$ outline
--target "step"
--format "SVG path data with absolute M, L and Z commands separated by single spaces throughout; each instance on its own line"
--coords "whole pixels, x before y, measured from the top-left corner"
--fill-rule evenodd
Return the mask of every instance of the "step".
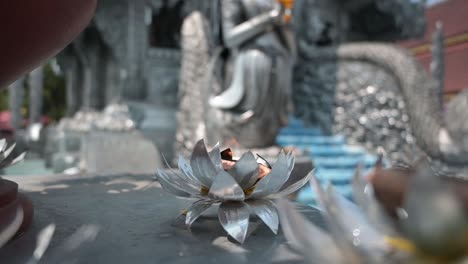
M 291 128 L 304 128 L 304 122 L 302 120 L 294 118 L 289 118 L 288 122 L 288 126 L 286 127 Z
M 304 150 L 306 150 L 310 153 L 313 158 L 320 157 L 338 157 L 347 156 L 360 157 L 364 157 L 365 153 L 364 149 L 359 147 L 342 145 L 337 145 L 339 146 L 317 146 L 304 148 Z
M 293 145 L 297 147 L 310 147 L 326 145 L 338 145 L 345 144 L 345 139 L 341 136 L 328 136 L 306 135 L 278 135 L 276 142 L 280 145 L 284 146 Z
M 351 156 L 329 157 L 317 157 L 313 158 L 314 164 L 317 168 L 343 168 L 354 169 L 360 164 L 366 168 L 373 167 L 376 161 L 376 157 L 369 155 L 364 155 L 363 157 L 359 156 Z
M 286 128 L 282 128 L 279 133 L 280 137 L 282 135 L 318 135 L 316 136 L 322 135 L 322 133 L 320 129 L 316 128 L 298 128 L 284 127 Z
M 300 138 L 302 139 L 301 143 L 303 144 L 314 145 L 331 145 L 346 144 L 345 139 L 343 136 L 339 135 L 335 135 L 333 136 L 309 136 Z

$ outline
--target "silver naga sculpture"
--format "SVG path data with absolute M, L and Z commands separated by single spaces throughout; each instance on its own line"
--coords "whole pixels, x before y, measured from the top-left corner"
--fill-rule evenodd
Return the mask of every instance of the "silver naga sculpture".
M 422 151 L 434 159 L 458 166 L 467 164 L 466 127 L 466 108 L 468 104 L 464 92 L 447 106 L 444 114 L 441 102 L 441 84 L 444 76 L 437 72 L 432 79 L 408 51 L 390 44 L 371 42 L 359 35 L 354 36 L 350 39 L 340 39 L 335 36 L 344 36 L 333 32 L 346 31 L 346 27 L 331 23 L 329 27 L 329 45 L 324 45 L 320 38 L 312 38 L 306 34 L 297 34 L 299 46 L 299 57 L 294 82 L 293 91 L 296 114 L 310 123 L 317 124 L 330 133 L 344 134 L 353 143 L 363 145 L 373 152 L 381 146 L 388 152 L 391 159 L 396 161 L 403 158 L 400 154 L 408 150 L 413 154 Z M 424 32 L 420 19 L 424 15 L 419 11 L 423 3 L 416 5 L 408 2 L 394 1 L 389 9 L 396 22 L 400 21 L 395 29 L 400 29 L 400 35 L 391 39 L 407 37 L 408 32 Z M 295 8 L 297 26 L 305 24 L 312 25 L 309 20 L 331 21 L 323 12 L 311 17 L 306 16 L 307 6 L 312 2 L 302 1 L 303 8 Z M 380 40 L 388 39 L 393 34 L 381 35 L 376 34 L 373 39 Z M 352 17 L 347 22 L 356 28 L 361 20 L 353 21 Z M 382 1 L 376 1 L 376 7 L 385 6 Z M 441 62 L 440 56 L 435 56 L 434 62 Z M 437 33 L 435 39 L 440 39 L 440 33 Z M 444 66 L 439 63 L 434 63 L 439 65 L 436 70 Z M 298 33 L 306 31 L 299 28 Z
M 214 1 L 216 7 L 212 8 L 220 18 L 220 24 L 208 28 L 207 19 L 200 13 L 196 12 L 186 18 L 182 27 L 182 69 L 180 87 L 180 110 L 178 116 L 177 151 L 191 149 L 197 139 L 205 138 L 210 145 L 218 141 L 225 142 L 236 141 L 241 147 L 267 147 L 273 145 L 279 129 L 286 124 L 288 112 L 291 108 L 290 96 L 292 63 L 294 47 L 287 26 L 283 23 L 284 7 L 274 0 L 243 1 L 239 0 Z M 215 26 L 219 26 L 221 34 L 216 35 Z
M 419 148 L 434 159 L 441 160 L 451 164 L 468 165 L 467 155 L 468 151 L 466 121 L 468 117 L 466 110 L 468 106 L 468 93 L 464 92 L 448 104 L 444 115 L 440 101 L 440 89 L 436 81 L 429 77 L 420 64 L 407 52 L 400 48 L 385 44 L 360 43 L 342 45 L 336 49 L 324 49 L 309 55 L 309 59 L 318 60 L 329 67 L 339 67 L 339 71 L 334 82 L 338 84 L 336 90 L 328 90 L 326 95 L 322 89 L 322 96 L 329 96 L 330 100 L 337 100 L 327 108 L 337 114 L 331 117 L 337 122 L 332 123 L 334 131 L 341 132 L 360 142 L 370 144 L 370 149 L 376 149 L 379 145 L 396 154 L 401 153 L 407 146 L 413 153 Z M 351 72 L 357 74 L 359 70 L 363 70 L 356 77 L 352 77 Z M 358 83 L 353 86 L 355 79 Z

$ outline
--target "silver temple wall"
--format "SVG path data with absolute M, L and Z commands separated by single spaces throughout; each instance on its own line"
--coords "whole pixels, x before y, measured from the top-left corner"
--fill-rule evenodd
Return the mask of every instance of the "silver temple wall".
M 81 100 L 69 98 L 71 105 L 79 104 L 79 107 L 74 106 L 71 113 L 89 105 L 92 109 L 101 109 L 113 101 L 132 101 L 156 103 L 162 102 L 168 107 L 176 108 L 177 84 L 176 80 L 179 74 L 180 54 L 178 45 L 169 46 L 164 42 L 158 47 L 158 43 L 152 44 L 152 32 L 156 18 L 161 17 L 161 12 L 169 12 L 173 20 L 182 22 L 183 17 L 195 8 L 209 10 L 209 1 L 182 1 L 172 0 L 168 1 L 158 0 L 101 0 L 98 4 L 95 16 L 91 24 L 80 37 L 61 54 L 61 64 L 70 77 L 79 76 L 86 77 L 86 69 L 90 68 L 91 76 L 91 84 L 75 81 L 67 81 L 67 87 L 76 86 L 73 90 L 82 90 L 87 92 L 72 97 L 81 97 Z M 176 41 L 179 34 L 179 28 L 175 24 L 171 30 L 163 32 L 171 34 L 166 38 L 174 38 Z M 168 20 L 167 16 L 161 18 Z
M 60 62 L 67 76 L 68 104 L 70 115 L 81 109 L 101 109 L 113 102 L 122 102 L 129 105 L 139 128 L 145 134 L 151 136 L 162 152 L 167 153 L 170 160 L 176 127 L 175 114 L 179 102 L 178 91 L 181 55 L 180 46 L 180 27 L 185 17 L 195 10 L 199 10 L 210 22 L 214 36 L 218 33 L 219 19 L 214 1 L 191 0 L 100 0 L 92 23 L 79 38 L 60 55 Z M 296 0 L 293 15 L 294 28 L 298 39 L 298 58 L 307 58 L 306 55 L 322 47 L 335 47 L 346 42 L 359 41 L 388 41 L 417 35 L 424 32 L 425 22 L 423 4 L 406 1 L 362 0 L 356 1 Z M 321 71 L 315 61 L 307 59 L 298 59 L 293 92 L 299 94 L 301 87 L 307 86 L 307 91 L 315 89 L 309 81 L 316 73 Z M 313 105 L 296 100 L 296 113 L 313 121 L 312 117 L 302 114 L 314 112 L 320 104 Z M 326 127 L 336 120 L 330 119 L 318 124 Z
M 29 115 L 29 120 L 31 124 L 39 123 L 41 122 L 43 101 L 42 95 L 44 86 L 44 66 L 39 66 L 27 75 L 20 78 L 10 85 L 9 90 L 9 105 L 11 116 L 11 125 L 14 130 L 23 129 L 24 122 L 26 117 L 23 117 L 22 110 L 25 98 L 25 81 L 29 89 L 29 104 L 30 108 Z

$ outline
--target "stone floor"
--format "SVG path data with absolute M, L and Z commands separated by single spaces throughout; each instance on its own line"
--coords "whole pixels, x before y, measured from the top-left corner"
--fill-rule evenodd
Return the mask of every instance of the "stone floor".
M 56 175 L 54 176 L 15 176 L 10 178 L 18 182 L 23 190 L 32 200 L 35 206 L 35 214 L 33 226 L 27 233 L 0 250 L 0 263 L 26 263 L 34 248 L 38 231 L 53 222 L 56 226 L 56 232 L 41 263 L 69 263 L 64 261 L 77 260 L 73 263 L 217 263 L 288 263 L 298 263 L 298 257 L 288 251 L 285 240 L 281 234 L 275 236 L 259 219 L 254 219 L 249 230 L 250 234 L 244 245 L 239 245 L 228 238 L 212 212 L 195 223 L 190 231 L 174 224 L 174 219 L 188 203 L 164 192 L 157 182 L 152 181 L 151 176 L 83 176 Z M 95 225 L 98 229 L 97 237 L 93 242 L 81 247 L 73 254 L 60 254 L 68 237 L 83 225 Z M 316 210 L 309 207 L 300 207 L 311 220 L 321 223 L 321 219 Z
M 222 261 L 226 263 L 297 263 L 300 259 L 290 252 L 282 235 L 275 236 L 257 218 L 252 221 L 249 237 L 244 245 L 237 244 L 228 237 L 217 221 L 214 210 L 194 224 L 191 231 L 174 224 L 173 220 L 190 202 L 166 194 L 150 176 L 123 175 L 119 176 L 63 175 L 51 175 L 39 160 L 29 160 L 6 171 L 10 178 L 18 182 L 23 190 L 32 200 L 35 205 L 35 218 L 33 226 L 27 233 L 0 250 L 0 263 L 26 263 L 34 250 L 37 233 L 50 223 L 56 224 L 56 233 L 41 263 L 63 263 L 72 260 L 81 263 L 216 263 Z M 370 155 L 360 148 L 346 145 L 344 138 L 338 135 L 330 136 L 323 135 L 319 129 L 306 127 L 299 121 L 293 120 L 288 127 L 283 129 L 277 139 L 279 145 L 284 146 L 292 145 L 310 154 L 317 171 L 317 176 L 322 183 L 332 182 L 340 192 L 346 196 L 350 195 L 350 181 L 357 163 L 362 163 L 369 169 L 375 161 L 375 156 Z M 62 249 L 68 238 L 83 225 L 94 225 L 99 231 L 95 241 L 79 248 L 74 254 L 62 254 Z M 299 192 L 298 201 L 308 204 L 313 204 L 315 200 L 314 192 L 308 186 Z M 310 207 L 300 207 L 310 219 L 320 224 L 322 221 L 316 210 Z

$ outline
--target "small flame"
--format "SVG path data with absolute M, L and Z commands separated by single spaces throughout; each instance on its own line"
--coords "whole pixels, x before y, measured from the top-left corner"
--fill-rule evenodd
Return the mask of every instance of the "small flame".
M 291 21 L 292 17 L 292 11 L 294 3 L 294 0 L 277 0 L 279 3 L 283 5 L 285 9 L 284 16 L 284 21 L 285 23 L 289 23 Z

